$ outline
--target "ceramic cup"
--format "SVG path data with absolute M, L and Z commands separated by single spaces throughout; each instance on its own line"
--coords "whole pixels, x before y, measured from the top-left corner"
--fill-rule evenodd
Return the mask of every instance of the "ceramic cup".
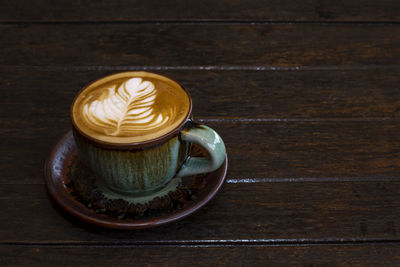
M 78 148 L 79 156 L 90 168 L 94 174 L 98 185 L 109 198 L 129 197 L 158 196 L 167 193 L 179 184 L 181 177 L 210 172 L 214 171 L 221 166 L 226 157 L 225 145 L 220 136 L 210 127 L 192 122 L 192 101 L 187 91 L 178 83 L 164 76 L 146 72 L 126 72 L 105 77 L 85 87 L 76 97 L 71 108 L 71 114 L 74 138 Z M 173 90 L 182 90 L 188 97 L 188 108 L 183 120 L 173 129 L 154 139 L 122 144 L 101 140 L 87 134 L 77 123 L 74 106 L 82 93 L 87 88 L 106 79 L 128 76 L 151 77 L 166 79 L 177 85 Z M 204 148 L 209 154 L 208 158 L 189 157 L 190 148 L 192 144 L 197 144 Z

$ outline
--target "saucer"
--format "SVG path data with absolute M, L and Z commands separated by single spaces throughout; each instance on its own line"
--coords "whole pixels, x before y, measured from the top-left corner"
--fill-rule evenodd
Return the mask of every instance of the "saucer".
M 69 131 L 57 144 L 53 149 L 45 164 L 45 181 L 47 189 L 52 199 L 66 211 L 76 217 L 89 223 L 108 228 L 123 229 L 132 229 L 149 228 L 170 223 L 181 219 L 193 213 L 205 205 L 212 199 L 221 187 L 225 180 L 228 162 L 227 157 L 221 167 L 213 172 L 206 174 L 185 177 L 181 179 L 186 183 L 196 184 L 196 190 L 195 197 L 180 208 L 163 212 L 157 215 L 145 216 L 138 218 L 131 218 L 119 219 L 103 213 L 98 213 L 81 202 L 74 196 L 74 190 L 69 186 L 71 183 L 68 173 L 73 157 L 77 155 L 77 148 L 71 131 Z M 204 155 L 204 151 L 201 147 L 194 145 L 194 152 L 197 156 Z

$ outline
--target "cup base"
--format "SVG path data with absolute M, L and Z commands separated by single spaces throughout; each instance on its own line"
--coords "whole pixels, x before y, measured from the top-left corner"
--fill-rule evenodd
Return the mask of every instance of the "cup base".
M 227 157 L 224 163 L 220 168 L 213 172 L 199 176 L 182 177 L 182 185 L 187 189 L 178 187 L 177 192 L 171 195 L 172 206 L 164 207 L 160 206 L 156 207 L 157 211 L 152 208 L 148 209 L 145 213 L 141 214 L 132 213 L 132 211 L 123 210 L 124 216 L 120 217 L 121 212 L 113 210 L 105 210 L 97 205 L 101 205 L 110 204 L 104 198 L 100 197 L 97 191 L 91 189 L 92 178 L 85 172 L 80 173 L 81 169 L 76 169 L 77 173 L 71 173 L 71 165 L 77 154 L 77 149 L 71 130 L 61 139 L 53 149 L 46 161 L 44 178 L 47 190 L 51 198 L 66 212 L 85 222 L 99 226 L 108 228 L 121 229 L 136 229 L 149 228 L 167 224 L 178 221 L 192 214 L 208 203 L 215 195 L 219 191 L 225 180 L 228 164 Z M 85 177 L 85 181 L 90 181 L 86 184 L 82 183 L 80 189 L 73 187 L 73 178 L 78 177 Z M 192 156 L 206 156 L 203 150 L 195 145 L 192 151 Z M 81 194 L 85 188 L 89 190 L 90 197 Z
M 167 195 L 171 191 L 175 191 L 182 181 L 182 179 L 178 177 L 173 177 L 168 183 L 164 185 L 159 188 L 149 191 L 143 192 L 122 192 L 113 190 L 101 183 L 96 181 L 95 184 L 102 192 L 106 198 L 113 199 L 122 199 L 130 203 L 139 204 L 137 203 L 144 204 L 152 200 L 157 197 L 163 197 Z

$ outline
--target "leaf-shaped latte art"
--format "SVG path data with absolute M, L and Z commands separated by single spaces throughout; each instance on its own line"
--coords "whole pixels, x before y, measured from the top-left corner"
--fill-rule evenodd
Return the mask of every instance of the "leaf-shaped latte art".
M 116 136 L 125 135 L 135 131 L 144 131 L 156 128 L 164 124 L 169 121 L 169 116 L 155 112 L 154 105 L 156 99 L 157 91 L 153 83 L 149 81 L 143 81 L 142 78 L 132 78 L 119 85 L 114 85 L 110 87 L 96 99 L 84 105 L 83 110 L 83 114 L 87 122 L 94 128 L 104 131 L 107 135 Z

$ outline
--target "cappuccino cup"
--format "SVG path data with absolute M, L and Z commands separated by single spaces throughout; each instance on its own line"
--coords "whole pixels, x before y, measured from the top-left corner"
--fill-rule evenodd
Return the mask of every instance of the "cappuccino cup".
M 147 72 L 139 71 L 118 73 L 100 79 L 88 85 L 77 94 L 71 106 L 71 116 L 74 137 L 78 150 L 80 159 L 90 168 L 96 178 L 96 184 L 102 189 L 106 196 L 113 198 L 159 196 L 158 192 L 167 193 L 179 184 L 181 177 L 211 172 L 219 168 L 227 157 L 224 143 L 220 136 L 212 129 L 204 125 L 198 124 L 192 121 L 192 101 L 188 92 L 177 82 L 164 76 Z M 210 156 L 205 158 L 188 156 L 192 144 L 196 144 L 204 148 Z

